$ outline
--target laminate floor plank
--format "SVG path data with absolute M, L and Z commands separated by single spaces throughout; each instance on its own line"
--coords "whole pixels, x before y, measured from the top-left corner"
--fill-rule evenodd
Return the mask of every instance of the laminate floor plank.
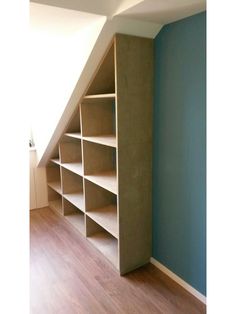
M 32 211 L 30 215 L 30 268 L 31 314 L 129 314 L 155 314 L 202 314 L 207 312 L 205 306 L 181 287 L 152 265 L 149 264 L 124 276 L 120 276 L 106 259 L 71 225 L 64 218 L 47 208 Z

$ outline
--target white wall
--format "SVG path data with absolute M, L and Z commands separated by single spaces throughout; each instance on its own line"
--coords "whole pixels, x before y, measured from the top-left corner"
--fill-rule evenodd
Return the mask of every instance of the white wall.
M 31 126 L 38 156 L 42 155 L 52 135 L 55 128 L 63 113 L 75 86 L 99 34 L 106 20 L 106 17 L 38 4 L 34 3 L 30 3 L 30 73 L 31 77 L 30 92 L 30 104 Z
M 36 152 L 35 150 L 30 150 L 30 203 L 30 209 L 40 208 L 48 206 L 47 188 L 46 175 L 46 171 L 45 167 L 37 167 Z

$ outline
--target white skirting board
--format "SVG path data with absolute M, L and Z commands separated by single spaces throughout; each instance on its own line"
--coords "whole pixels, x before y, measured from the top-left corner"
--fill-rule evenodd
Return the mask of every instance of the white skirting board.
M 150 263 L 151 263 L 155 266 L 172 279 L 180 285 L 186 290 L 205 304 L 206 304 L 206 297 L 190 285 L 162 264 L 152 257 L 150 259 Z

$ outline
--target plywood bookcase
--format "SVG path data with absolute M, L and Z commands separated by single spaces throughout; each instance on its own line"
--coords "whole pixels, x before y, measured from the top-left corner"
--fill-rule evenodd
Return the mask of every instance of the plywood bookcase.
M 76 228 L 110 261 L 120 274 L 124 274 L 148 262 L 151 255 L 151 220 L 152 126 L 153 63 L 153 41 L 149 39 L 125 35 L 117 34 L 112 41 L 84 96 L 66 129 L 47 166 L 48 190 L 49 203 L 51 208 L 63 216 Z

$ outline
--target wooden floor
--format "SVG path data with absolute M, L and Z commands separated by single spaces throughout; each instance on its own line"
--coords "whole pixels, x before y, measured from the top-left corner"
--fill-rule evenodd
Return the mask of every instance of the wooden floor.
M 206 313 L 205 306 L 157 269 L 150 264 L 123 277 L 119 276 L 113 268 L 97 250 L 70 225 L 64 218 L 57 215 L 47 208 L 32 211 L 30 216 L 31 252 L 31 314 L 67 314 L 82 313 L 97 314 L 101 313 L 118 314 L 140 313 L 144 314 L 155 313 L 173 314 L 178 313 L 185 314 Z

